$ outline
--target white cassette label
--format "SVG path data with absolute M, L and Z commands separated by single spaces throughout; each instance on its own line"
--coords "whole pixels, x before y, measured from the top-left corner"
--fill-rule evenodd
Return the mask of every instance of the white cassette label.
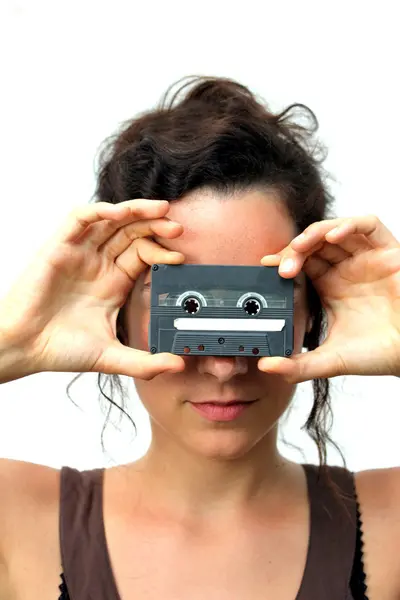
M 196 331 L 255 331 L 259 332 L 276 331 L 282 331 L 285 325 L 285 319 L 238 319 L 216 318 L 187 318 L 183 317 L 174 319 L 174 325 L 177 330 Z

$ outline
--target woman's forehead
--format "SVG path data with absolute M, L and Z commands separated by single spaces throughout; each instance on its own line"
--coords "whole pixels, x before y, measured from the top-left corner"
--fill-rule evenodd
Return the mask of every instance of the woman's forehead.
M 284 204 L 276 198 L 276 194 L 258 191 L 243 192 L 232 197 L 218 195 L 218 193 L 207 191 L 171 203 L 168 218 L 180 222 L 184 228 L 182 235 L 175 239 L 154 238 L 166 247 L 184 253 L 186 263 L 256 265 L 264 255 L 278 252 L 286 246 L 296 234 L 295 225 L 288 215 Z

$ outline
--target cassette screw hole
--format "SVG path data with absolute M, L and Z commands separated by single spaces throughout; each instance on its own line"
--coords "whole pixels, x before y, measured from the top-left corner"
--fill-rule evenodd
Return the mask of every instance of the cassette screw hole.
M 191 349 L 190 351 L 190 347 L 186 347 L 188 346 L 184 347 L 184 352 L 186 353 L 190 353 Z
M 199 351 L 204 351 L 204 345 L 199 345 L 198 348 Z
M 200 305 L 198 299 L 194 297 L 189 297 L 184 301 L 184 305 L 183 306 L 185 311 L 190 314 L 194 314 L 198 312 L 200 308 Z
M 239 350 L 240 352 L 244 352 L 244 346 L 239 346 Z
M 247 299 L 244 305 L 244 309 L 247 314 L 251 316 L 253 316 L 259 313 L 261 309 L 261 307 L 259 301 L 254 298 L 251 298 Z
M 259 353 L 259 349 L 257 348 L 253 348 L 252 352 L 254 355 L 258 355 Z
M 218 339 L 218 343 L 220 344 L 224 344 L 225 343 L 225 339 L 221 337 L 221 338 Z
M 293 353 L 292 352 L 291 350 L 286 350 L 285 354 L 287 355 L 285 356 L 289 356 Z

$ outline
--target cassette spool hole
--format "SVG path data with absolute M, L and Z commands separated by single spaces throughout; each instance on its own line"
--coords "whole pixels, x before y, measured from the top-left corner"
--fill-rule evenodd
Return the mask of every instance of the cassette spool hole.
M 185 299 L 184 304 L 183 302 L 183 307 L 186 312 L 190 314 L 194 314 L 198 312 L 200 309 L 200 304 L 198 299 L 197 298 L 192 296 Z
M 257 299 L 253 298 L 248 298 L 244 304 L 243 307 L 245 311 L 248 315 L 253 316 L 259 313 L 261 309 L 261 307 L 260 303 Z

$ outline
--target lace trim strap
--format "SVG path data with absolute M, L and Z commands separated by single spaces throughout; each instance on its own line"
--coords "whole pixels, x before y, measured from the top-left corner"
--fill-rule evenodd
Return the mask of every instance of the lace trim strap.
M 59 600 L 70 600 L 70 598 L 67 587 L 64 575 L 62 572 L 60 576 L 62 582 L 59 586 L 60 593 Z
M 363 553 L 364 543 L 363 536 L 362 521 L 360 507 L 356 493 L 355 494 L 356 502 L 357 524 L 357 531 L 355 551 L 354 561 L 354 565 L 351 576 L 350 587 L 355 600 L 369 600 L 367 593 L 366 575 L 364 566 Z

